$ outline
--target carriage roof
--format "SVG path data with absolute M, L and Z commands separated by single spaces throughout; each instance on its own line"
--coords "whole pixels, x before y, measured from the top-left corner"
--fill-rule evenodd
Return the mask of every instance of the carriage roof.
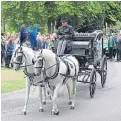
M 104 33 L 103 32 L 102 30 L 95 30 L 94 32 L 90 33 L 79 33 L 75 32 L 73 39 L 73 41 L 86 41 L 94 39 L 92 40 L 98 40 L 96 39 L 102 37 Z

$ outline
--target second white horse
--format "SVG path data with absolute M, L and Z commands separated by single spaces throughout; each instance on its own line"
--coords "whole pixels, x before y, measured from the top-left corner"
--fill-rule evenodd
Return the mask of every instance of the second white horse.
M 68 89 L 69 97 L 69 102 L 71 106 L 71 109 L 74 109 L 75 101 L 76 88 L 76 84 L 78 76 L 79 68 L 79 64 L 77 60 L 74 56 L 69 56 L 60 58 L 56 56 L 53 52 L 47 49 L 40 50 L 42 51 L 36 53 L 36 56 L 35 61 L 36 59 L 34 66 L 35 64 L 35 74 L 38 75 L 43 74 L 44 78 L 45 78 L 45 82 L 43 83 L 47 83 L 49 88 L 52 90 L 53 90 L 52 100 L 53 106 L 51 115 L 58 115 L 59 113 L 59 111 L 57 107 L 56 100 L 57 97 L 59 92 L 60 88 L 66 83 Z M 71 92 L 69 84 L 71 82 L 73 85 L 72 94 Z M 43 109 L 43 107 L 40 108 Z

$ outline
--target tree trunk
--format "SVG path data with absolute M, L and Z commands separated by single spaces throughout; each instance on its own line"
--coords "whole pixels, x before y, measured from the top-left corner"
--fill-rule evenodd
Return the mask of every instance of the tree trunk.
M 2 24 L 1 22 L 2 28 L 1 32 L 4 33 L 5 31 L 5 20 L 6 19 L 2 18 Z
M 48 27 L 48 33 L 51 33 L 51 19 L 48 18 L 48 25 L 47 23 Z

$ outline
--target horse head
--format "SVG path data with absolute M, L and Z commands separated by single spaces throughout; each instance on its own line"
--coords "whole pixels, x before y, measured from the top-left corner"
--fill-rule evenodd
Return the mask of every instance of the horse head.
M 15 47 L 14 51 L 12 55 L 11 62 L 10 62 L 13 66 L 13 67 L 16 71 L 20 69 L 21 64 L 23 64 L 23 56 L 24 56 L 21 44 L 17 43 L 16 48 Z
M 37 52 L 35 55 L 34 59 L 33 57 L 34 67 L 35 68 L 34 71 L 35 75 L 38 75 L 38 77 L 41 73 L 43 68 L 44 70 L 44 57 L 42 57 L 41 52 Z

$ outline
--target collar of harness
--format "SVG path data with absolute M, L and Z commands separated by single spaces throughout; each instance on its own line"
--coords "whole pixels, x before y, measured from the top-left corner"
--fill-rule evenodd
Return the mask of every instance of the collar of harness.
M 56 65 L 56 69 L 54 74 L 50 77 L 49 77 L 46 75 L 46 70 L 48 70 L 48 69 L 53 67 L 54 66 L 55 66 L 55 65 L 51 66 L 52 67 L 47 68 L 44 72 L 45 72 L 44 74 L 47 79 L 53 79 L 57 77 L 59 72 L 60 63 L 59 62 L 59 58 L 58 57 L 54 58 L 56 59 Z

